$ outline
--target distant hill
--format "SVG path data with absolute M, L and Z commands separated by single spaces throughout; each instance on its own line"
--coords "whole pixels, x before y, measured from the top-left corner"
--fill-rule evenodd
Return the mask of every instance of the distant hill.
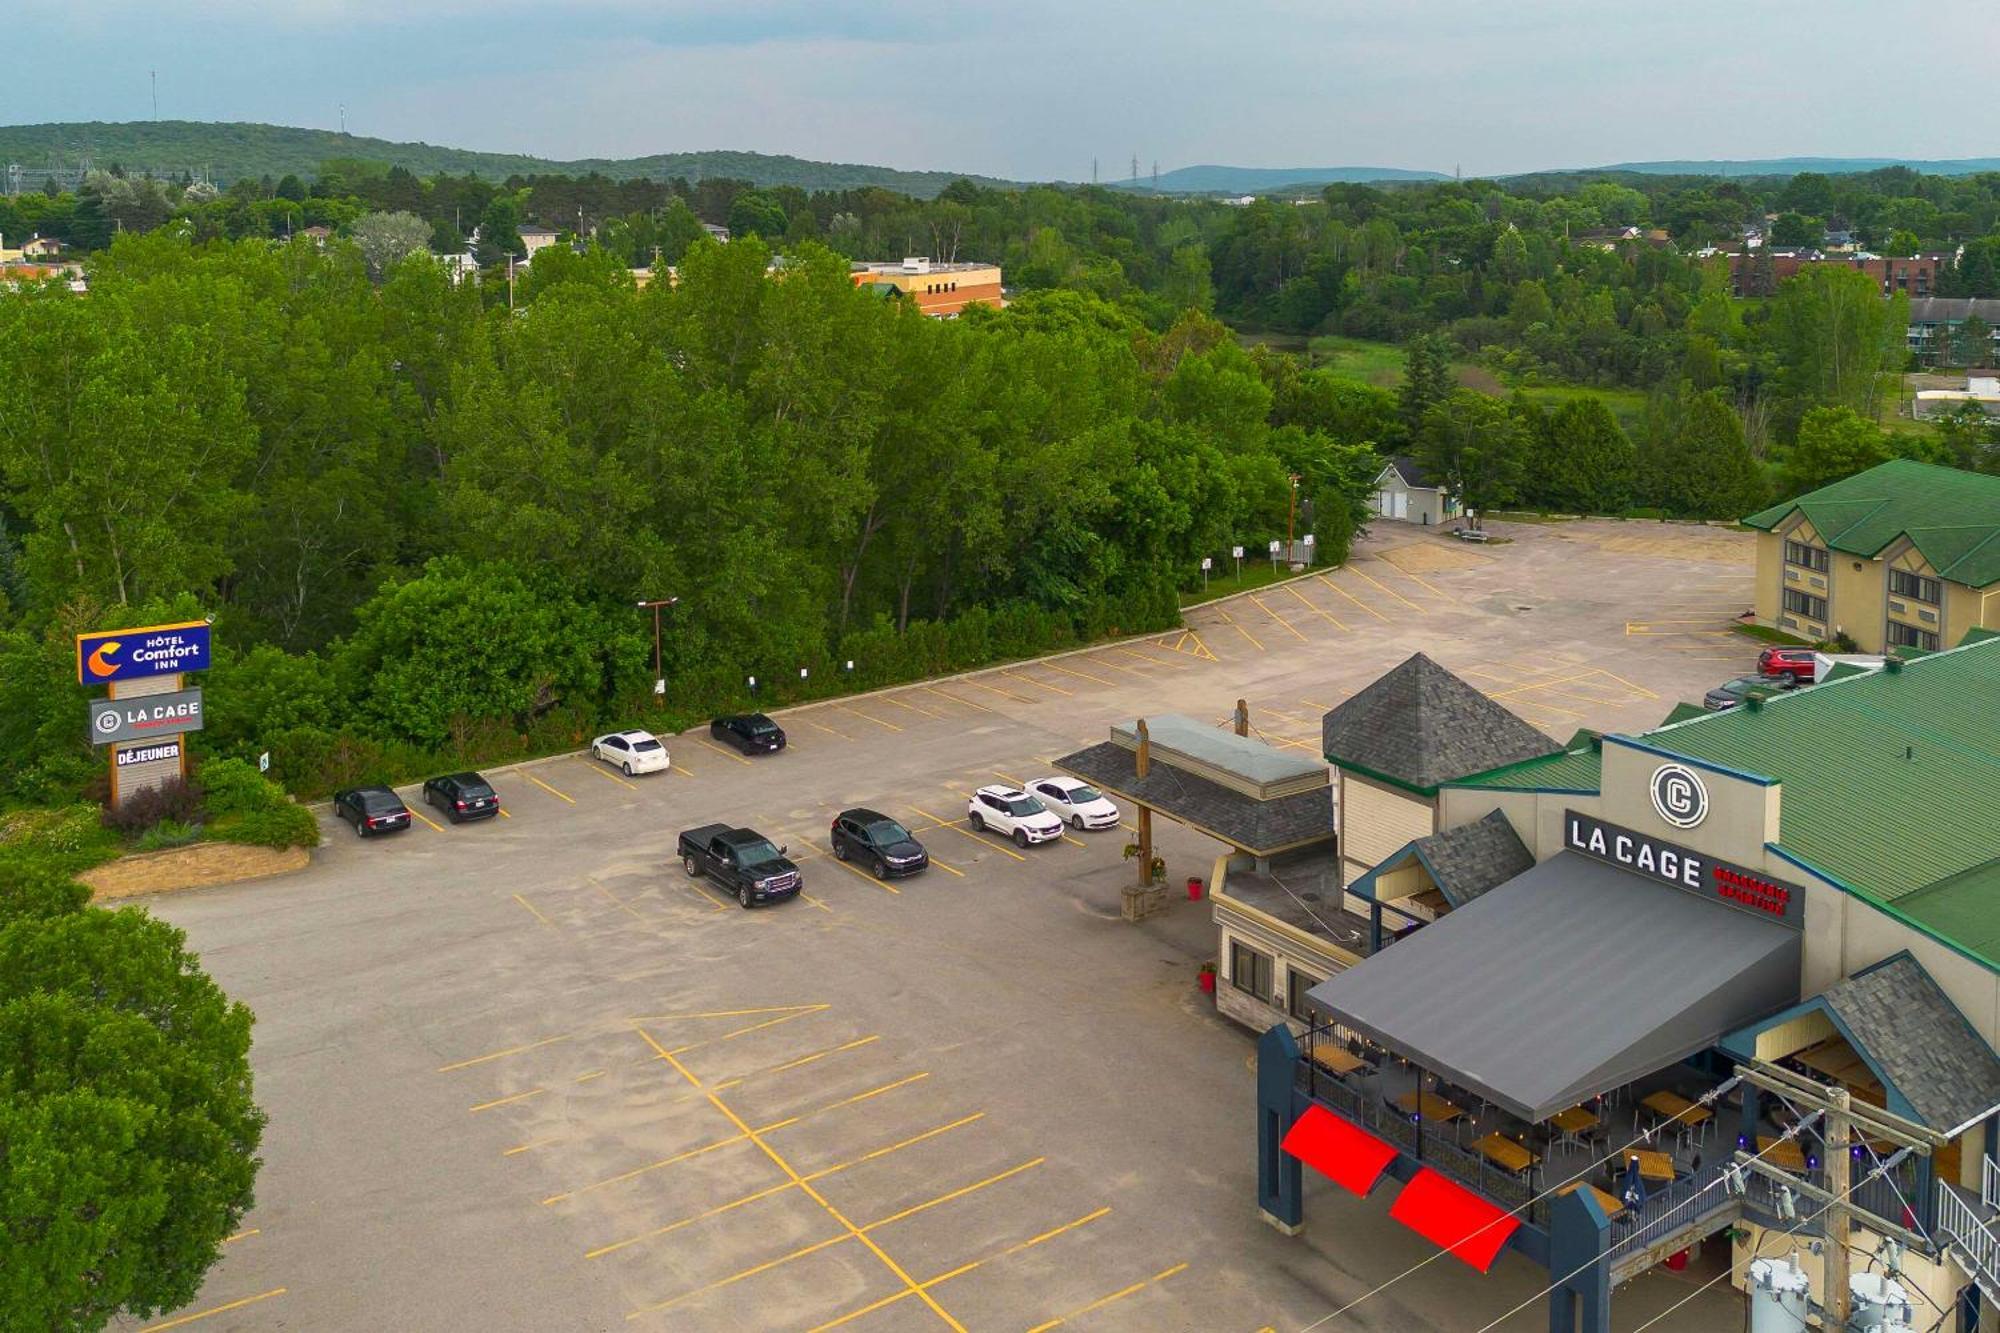
M 1838 158 L 1794 157 L 1786 158 L 1741 160 L 1690 160 L 1623 163 L 1589 170 L 1654 175 L 1730 176 L 1789 176 L 1803 172 L 1830 174 L 1851 174 L 1891 167 L 1906 167 L 1927 174 L 1954 176 L 2000 170 L 2000 158 L 1933 160 L 1898 158 Z
M 1160 174 L 1157 183 L 1160 192 L 1188 193 L 1251 194 L 1308 185 L 1448 180 L 1442 173 L 1391 168 L 1356 166 L 1308 168 L 1261 168 L 1220 165 L 1198 165 L 1178 168 Z M 1109 181 L 1111 188 L 1146 191 L 1154 188 L 1152 177 L 1142 177 L 1137 181 Z
M 876 186 L 916 197 L 931 198 L 964 173 L 902 170 L 876 166 L 817 162 L 786 156 L 730 151 L 668 153 L 630 159 L 554 160 L 518 154 L 480 152 L 421 143 L 403 143 L 320 130 L 249 123 L 163 122 L 84 122 L 0 127 L 0 166 L 47 167 L 56 159 L 73 168 L 85 152 L 99 168 L 119 164 L 129 172 L 175 173 L 204 170 L 223 183 L 240 178 L 296 174 L 310 179 L 320 162 L 332 158 L 358 158 L 402 166 L 419 175 L 474 172 L 491 180 L 513 175 L 598 172 L 619 179 L 739 178 L 761 185 L 790 185 L 809 190 L 855 189 Z M 1008 182 L 977 176 L 967 178 L 985 186 L 1007 186 Z

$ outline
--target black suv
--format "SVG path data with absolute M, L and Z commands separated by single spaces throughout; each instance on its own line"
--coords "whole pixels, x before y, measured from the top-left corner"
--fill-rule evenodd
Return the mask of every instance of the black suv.
M 500 803 L 496 792 L 481 775 L 470 771 L 431 778 L 423 785 L 423 799 L 427 803 L 442 810 L 454 824 L 469 819 L 496 817 L 500 812 Z
M 785 748 L 786 740 L 785 733 L 767 716 L 761 713 L 743 715 L 731 715 L 717 718 L 711 722 L 711 735 L 714 739 L 726 741 L 745 754 L 762 753 L 774 753 Z
M 333 798 L 334 813 L 351 824 L 358 837 L 407 829 L 412 823 L 408 808 L 392 789 L 384 785 L 337 791 Z
M 871 809 L 857 808 L 843 811 L 832 821 L 830 840 L 835 857 L 840 860 L 858 859 L 871 866 L 876 876 L 885 879 L 919 873 L 929 866 L 927 851 L 900 822 Z

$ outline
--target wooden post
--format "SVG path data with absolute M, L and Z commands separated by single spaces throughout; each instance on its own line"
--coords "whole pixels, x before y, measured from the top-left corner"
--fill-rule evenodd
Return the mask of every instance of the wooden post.
M 1825 1279 L 1821 1299 L 1828 1328 L 1846 1328 L 1850 1310 L 1850 1231 L 1853 1216 L 1848 1205 L 1851 1166 L 1849 1109 L 1852 1097 L 1845 1087 L 1830 1088 L 1824 1125 L 1825 1169 L 1825 1188 L 1838 1202 L 1826 1211 L 1826 1242 L 1823 1272 Z
M 1151 866 L 1153 858 L 1152 812 L 1148 806 L 1140 805 L 1138 809 L 1138 886 L 1143 890 L 1152 887 Z M 1150 769 L 1150 741 L 1148 728 L 1144 719 L 1139 719 L 1136 724 L 1138 744 L 1135 768 L 1137 778 L 1142 780 L 1148 776 Z
M 1247 737 L 1249 726 L 1247 704 L 1246 700 L 1239 698 L 1236 702 L 1234 716 L 1234 728 L 1235 734 L 1241 737 Z

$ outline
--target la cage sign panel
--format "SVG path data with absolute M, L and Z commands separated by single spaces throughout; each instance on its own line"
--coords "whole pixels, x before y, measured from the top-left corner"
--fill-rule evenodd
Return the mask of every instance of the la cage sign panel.
M 188 622 L 77 635 L 77 666 L 79 683 L 88 685 L 204 670 L 210 666 L 210 625 L 203 621 Z

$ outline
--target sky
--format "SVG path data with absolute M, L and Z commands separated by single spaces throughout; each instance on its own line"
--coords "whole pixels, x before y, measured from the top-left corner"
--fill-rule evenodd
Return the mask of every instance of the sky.
M 1279 167 L 1374 165 L 1483 175 L 1639 160 L 1837 156 L 1971 157 L 2000 153 L 1989 90 L 2000 48 L 1990 0 L 1684 0 L 1671 4 L 1584 0 L 1114 0 L 434 0 L 11 0 L 10 36 L 0 44 L 0 124 L 151 118 L 148 70 L 157 70 L 159 116 L 340 128 L 362 135 L 566 159 L 725 148 L 1017 179 L 1089 179 L 1094 157 L 1106 179 L 1197 163 Z

